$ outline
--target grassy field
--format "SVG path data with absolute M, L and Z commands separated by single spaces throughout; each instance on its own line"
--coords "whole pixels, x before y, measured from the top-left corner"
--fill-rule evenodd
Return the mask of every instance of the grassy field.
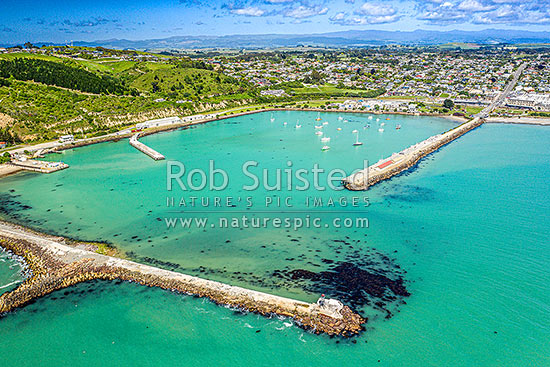
M 484 107 L 476 106 L 459 106 L 469 114 L 476 114 L 480 112 L 484 109 Z
M 361 95 L 365 95 L 370 92 L 366 90 L 347 88 L 338 88 L 334 85 L 328 84 L 314 87 L 290 88 L 290 91 L 295 95 L 299 97 L 300 96 L 316 95 L 321 94 L 338 96 L 351 95 L 355 95 L 359 96 Z

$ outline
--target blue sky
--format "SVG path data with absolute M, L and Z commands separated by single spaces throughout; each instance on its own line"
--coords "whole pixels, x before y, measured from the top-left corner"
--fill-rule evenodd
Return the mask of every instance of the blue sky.
M 93 1 L 77 0 L 43 0 L 39 1 L 21 0 L 0 0 L 0 43 L 19 43 L 29 40 L 35 42 L 65 42 L 73 40 L 84 40 L 89 41 L 115 38 L 138 39 L 162 38 L 180 35 L 212 35 L 278 33 L 319 33 L 355 29 L 372 29 L 408 31 L 418 29 L 443 30 L 476 30 L 489 28 L 518 29 L 539 31 L 550 29 L 550 0 L 380 0 L 376 1 L 354 0 L 327 1 L 323 0 L 218 0 L 210 1 L 188 0 L 97 0 Z

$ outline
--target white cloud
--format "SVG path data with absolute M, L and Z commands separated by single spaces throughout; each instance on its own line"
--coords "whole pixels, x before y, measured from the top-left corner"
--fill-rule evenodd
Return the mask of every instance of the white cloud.
M 458 9 L 461 10 L 467 11 L 480 12 L 489 11 L 495 9 L 495 6 L 493 6 L 488 4 L 484 4 L 476 0 L 465 0 L 458 5 Z
M 360 9 L 355 12 L 358 14 L 373 16 L 390 16 L 396 14 L 396 10 L 390 5 L 378 4 L 365 3 Z
M 546 24 L 550 23 L 549 0 L 442 0 L 416 0 L 417 18 L 433 24 L 450 23 L 498 24 L 520 25 L 525 24 Z
M 250 16 L 256 17 L 264 15 L 266 11 L 256 7 L 244 7 L 246 8 L 232 9 L 230 12 L 237 15 Z
M 354 12 L 355 16 L 348 16 L 348 14 L 344 12 L 339 12 L 328 19 L 333 23 L 343 25 L 362 25 L 375 24 L 392 23 L 398 21 L 401 17 L 397 14 L 397 10 L 390 5 L 366 3 Z
M 346 17 L 346 13 L 342 12 L 340 12 L 329 18 L 329 20 L 333 21 L 337 21 L 344 20 Z
M 383 15 L 385 16 L 381 16 L 373 17 L 369 18 L 368 21 L 371 24 L 377 24 L 392 23 L 400 19 L 399 18 L 397 15 Z
M 286 9 L 283 13 L 285 16 L 295 18 L 305 18 L 320 15 L 326 14 L 328 12 L 328 8 L 326 7 L 315 6 L 311 7 L 300 5 L 299 7 Z

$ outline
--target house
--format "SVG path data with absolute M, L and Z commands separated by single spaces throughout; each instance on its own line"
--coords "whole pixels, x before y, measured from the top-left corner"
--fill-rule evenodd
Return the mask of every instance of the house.
M 282 97 L 282 96 L 286 95 L 284 91 L 285 90 L 279 89 L 281 90 L 263 90 L 260 92 L 262 96 L 263 95 L 278 97 Z
M 70 135 L 66 135 L 60 136 L 59 141 L 61 143 L 67 143 L 74 142 L 74 136 L 69 134 Z
M 0 149 L 6 148 L 7 147 L 7 143 L 5 142 L 0 142 Z

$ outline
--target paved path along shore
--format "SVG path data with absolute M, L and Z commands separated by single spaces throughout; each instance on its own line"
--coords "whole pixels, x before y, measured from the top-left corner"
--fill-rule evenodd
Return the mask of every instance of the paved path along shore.
M 325 333 L 331 335 L 351 336 L 360 333 L 366 320 L 336 300 L 327 300 L 323 306 L 316 303 L 312 304 L 230 285 L 153 267 L 119 258 L 104 255 L 85 250 L 76 246 L 66 244 L 64 238 L 45 235 L 27 230 L 21 227 L 0 221 L 0 246 L 25 259 L 33 275 L 14 290 L 0 295 L 0 314 L 12 311 L 27 304 L 33 300 L 60 289 L 82 282 L 96 279 L 113 280 L 118 279 L 201 297 L 206 297 L 217 303 L 267 315 L 274 314 L 294 318 L 299 325 L 316 333 Z

